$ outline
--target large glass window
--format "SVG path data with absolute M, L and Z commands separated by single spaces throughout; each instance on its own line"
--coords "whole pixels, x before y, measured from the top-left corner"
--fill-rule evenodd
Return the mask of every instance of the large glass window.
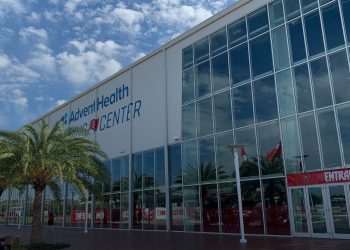
M 302 155 L 304 159 L 305 166 L 305 170 L 307 171 L 320 169 L 321 168 L 320 157 L 317 138 L 317 137 L 314 114 L 313 113 L 310 113 L 300 116 L 299 120 L 300 124 L 301 136 L 302 141 L 303 153 Z
M 222 232 L 227 233 L 239 233 L 240 231 L 239 213 L 238 206 L 238 201 L 236 185 L 235 183 L 222 183 L 221 185 L 220 183 L 220 188 L 221 218 Z
M 311 110 L 313 107 L 312 97 L 310 83 L 309 72 L 307 64 L 304 64 L 294 68 L 294 78 L 295 80 L 296 92 L 297 108 L 299 113 Z
M 339 106 L 339 107 L 337 111 L 338 115 L 339 123 L 341 138 L 343 149 L 345 164 L 350 164 L 350 122 L 349 124 L 350 116 L 350 105 L 348 104 L 346 105 Z
M 207 61 L 203 63 L 196 66 L 195 69 L 195 80 L 196 92 L 196 96 L 199 97 L 209 94 L 211 91 L 210 71 L 210 61 Z
M 193 68 L 191 68 L 183 72 L 183 77 L 182 82 L 183 80 L 182 91 L 182 99 L 183 103 L 190 101 L 194 99 L 194 83 Z
M 342 45 L 344 44 L 344 39 L 339 9 L 338 5 L 338 1 L 337 1 L 332 4 L 325 6 L 322 10 L 324 26 L 325 33 L 327 46 L 328 49 L 332 49 Z
M 252 73 L 254 77 L 273 71 L 272 56 L 270 40 L 270 36 L 269 34 L 265 34 L 255 39 L 250 42 L 251 57 L 252 69 Z
M 236 128 L 246 126 L 254 123 L 253 111 L 252 96 L 251 85 L 250 83 L 233 89 L 233 95 L 234 123 Z
M 274 54 L 274 60 L 275 68 L 276 70 L 280 70 L 285 68 L 289 66 L 289 60 L 287 39 L 286 35 L 285 26 L 282 26 L 278 28 L 273 30 L 272 31 L 272 40 L 273 46 L 272 46 Z
M 267 179 L 263 180 L 264 199 L 265 207 L 265 211 L 267 227 L 267 234 L 274 234 L 289 235 L 290 231 L 288 211 L 287 197 L 286 192 L 286 186 L 284 178 L 277 179 Z
M 230 51 L 230 56 L 231 72 L 232 84 L 236 84 L 244 81 L 249 79 L 250 77 L 249 59 L 248 52 L 248 47 L 246 43 L 236 48 L 235 48 Z
M 332 168 L 341 166 L 341 162 L 339 145 L 336 127 L 334 113 L 333 109 L 328 109 L 317 112 L 320 133 L 323 161 L 325 168 Z
M 284 173 L 283 164 L 282 151 L 282 147 L 280 135 L 278 122 L 274 122 L 265 124 L 257 126 L 257 131 L 259 140 L 259 151 L 260 165 L 261 171 L 263 175 L 276 175 Z
M 182 107 L 182 136 L 183 140 L 194 138 L 196 135 L 196 128 L 195 109 L 195 104 L 193 103 L 189 105 L 187 105 Z
M 113 159 L 112 162 L 112 191 L 120 191 L 121 184 L 120 179 L 121 181 L 121 158 L 117 158 L 119 159 Z M 106 189 L 107 193 L 109 190 L 107 191 Z
M 306 54 L 304 40 L 303 32 L 302 23 L 300 19 L 293 21 L 288 24 L 289 37 L 292 56 L 292 61 L 295 63 L 305 59 L 306 58 Z M 287 2 L 298 2 L 296 1 L 284 1 Z
M 133 155 L 133 172 L 134 170 L 133 179 L 133 183 L 134 189 L 141 189 L 142 187 L 142 154 L 140 153 Z
M 317 7 L 318 5 L 318 1 L 316 0 L 301 0 L 301 5 L 303 13 L 307 12 Z
M 202 215 L 203 231 L 206 232 L 218 232 L 219 230 L 219 222 L 218 203 L 217 186 L 216 184 L 213 184 L 209 185 L 205 185 L 201 186 L 201 193 L 202 201 L 201 199 L 202 205 Z
M 247 128 L 236 130 L 235 133 L 235 143 L 238 144 L 243 144 L 244 146 L 244 152 L 239 152 L 241 153 L 240 166 L 240 176 L 242 177 L 259 176 L 258 164 L 256 146 L 256 139 L 254 126 L 249 128 Z M 247 159 L 243 161 L 244 156 L 243 153 L 245 153 Z
M 183 194 L 182 189 L 183 188 L 179 187 L 178 188 L 174 188 L 170 189 L 171 213 L 172 214 L 171 219 L 171 229 L 175 231 L 183 231 L 184 229 L 184 218 L 183 199 Z
M 342 102 L 349 101 L 350 99 L 350 77 L 349 66 L 347 57 L 346 52 L 344 49 L 343 51 L 333 54 L 329 56 L 330 67 L 331 71 L 333 84 L 335 99 L 336 103 L 340 103 Z
M 156 170 L 155 177 L 156 177 L 155 184 L 158 187 L 165 186 L 165 171 L 164 152 L 164 148 L 159 148 L 155 150 L 155 172 Z
M 210 134 L 214 133 L 213 132 L 213 124 L 212 105 L 212 99 L 213 98 L 209 97 L 207 98 L 197 102 L 197 118 L 198 136 L 202 136 Z
M 213 90 L 216 91 L 226 87 L 230 86 L 229 77 L 228 59 L 228 55 L 226 51 L 225 53 L 222 54 L 213 58 L 212 59 L 212 72 Z
M 220 30 L 211 35 L 210 38 L 211 43 L 210 44 L 211 52 L 211 56 L 214 56 L 226 50 L 227 50 L 227 43 L 226 28 L 224 28 Z
M 143 229 L 146 230 L 154 230 L 155 228 L 155 218 L 154 214 L 155 202 L 154 190 L 147 190 L 143 192 L 143 200 L 142 215 Z
M 262 209 L 261 202 L 262 202 L 261 197 L 261 192 L 260 183 L 257 179 L 256 181 L 242 181 L 241 184 L 242 196 L 243 216 L 245 227 L 245 232 L 252 234 L 264 234 L 263 221 Z
M 183 179 L 183 183 L 186 184 L 190 184 L 197 183 L 198 181 L 198 175 L 197 154 L 197 148 L 196 141 L 190 141 L 182 144 L 182 157 Z
M 197 64 L 204 61 L 209 58 L 209 42 L 207 37 L 199 41 L 194 44 L 194 58 L 195 64 Z
M 127 156 L 123 157 L 122 156 L 121 169 L 121 191 L 128 191 L 129 189 L 129 157 Z
M 185 231 L 200 231 L 200 212 L 199 199 L 199 195 L 198 186 L 194 186 L 190 187 L 184 187 L 183 191 L 184 199 L 184 209 L 185 227 Z
M 350 0 L 342 0 L 342 6 L 344 21 L 347 34 L 347 40 L 350 44 Z
M 291 1 L 287 0 L 284 0 L 284 4 L 286 16 L 287 20 L 289 20 L 300 15 L 300 10 L 299 1 L 294 1 L 296 0 Z
M 251 38 L 260 34 L 268 30 L 269 27 L 268 22 L 268 16 L 266 6 L 265 6 L 249 15 L 248 18 L 249 37 Z
M 142 229 L 142 216 L 143 218 L 142 211 L 142 205 L 143 207 L 142 200 L 142 191 L 132 192 L 133 198 L 133 229 Z
M 309 56 L 311 57 L 323 52 L 324 52 L 324 48 L 322 32 L 320 18 L 318 10 L 304 17 L 305 24 L 306 36 L 308 48 Z
M 270 25 L 271 27 L 275 27 L 283 23 L 284 21 L 284 14 L 283 9 L 282 0 L 275 0 L 269 4 L 269 9 Z
M 183 51 L 183 69 L 186 69 L 193 66 L 193 50 L 192 46 L 190 46 L 186 48 Z
M 228 133 L 221 134 L 216 136 L 217 161 L 218 171 L 218 178 L 221 179 L 230 179 L 235 178 L 234 169 L 234 165 L 233 156 L 231 152 L 228 147 L 229 145 L 233 144 L 233 137 L 232 132 L 228 132 Z
M 211 137 L 199 140 L 199 161 L 200 178 L 201 182 L 211 181 L 212 180 L 216 180 L 216 172 L 215 159 L 214 142 L 214 138 L 212 137 Z
M 247 35 L 246 22 L 245 18 L 243 18 L 235 22 L 228 26 L 228 30 L 229 46 L 230 48 L 235 46 L 247 40 Z
M 169 146 L 168 152 L 169 156 L 169 161 L 170 179 L 170 183 L 171 185 L 180 184 L 182 183 L 182 175 L 181 156 L 181 145 L 179 144 L 175 144 L 177 145 L 173 145 Z
M 270 76 L 253 82 L 254 90 L 255 103 L 256 121 L 261 122 L 270 120 L 274 119 L 278 117 L 276 95 L 274 77 Z
M 155 163 L 154 154 L 154 150 L 149 150 L 151 151 L 144 152 L 143 155 L 143 187 L 145 188 L 154 187 L 155 180 L 154 175 L 154 167 Z
M 166 194 L 165 189 L 156 189 L 155 193 L 156 197 L 156 205 L 155 209 L 154 214 L 156 221 L 156 229 L 159 230 L 166 230 L 166 221 L 169 214 L 167 211 L 166 206 Z
M 283 140 L 283 154 L 285 162 L 285 166 L 287 173 L 294 173 L 302 171 L 302 163 L 304 156 L 300 154 L 300 144 L 297 125 L 295 117 L 285 119 L 281 120 L 281 129 Z
M 312 75 L 313 84 L 314 88 L 315 99 L 316 107 L 319 108 L 331 105 L 332 103 L 332 99 L 328 72 L 326 60 L 325 58 L 321 58 L 310 63 Z
M 279 109 L 280 113 L 280 117 L 283 117 L 295 114 L 295 107 L 293 91 L 293 87 L 290 70 L 287 70 L 276 74 L 276 82 L 278 94 Z
M 226 91 L 226 92 L 221 93 L 214 96 L 215 112 L 215 124 L 216 132 L 224 131 L 232 129 L 232 112 L 231 108 L 230 91 Z

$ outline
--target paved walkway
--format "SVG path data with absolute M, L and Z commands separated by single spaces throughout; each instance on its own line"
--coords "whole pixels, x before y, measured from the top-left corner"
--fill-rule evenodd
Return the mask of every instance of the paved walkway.
M 91 230 L 86 234 L 83 233 L 83 229 L 63 228 L 54 228 L 49 234 L 48 229 L 44 227 L 42 237 L 44 242 L 58 243 L 67 243 L 72 246 L 68 249 L 81 250 L 100 249 L 107 250 L 111 249 L 130 250 L 195 250 L 199 249 L 204 250 L 235 250 L 239 249 L 246 250 L 328 250 L 332 249 L 341 250 L 350 249 L 350 240 L 310 239 L 312 238 L 279 237 L 247 236 L 248 242 L 246 245 L 239 244 L 239 236 L 191 233 L 175 233 L 139 231 L 127 231 L 117 230 L 95 229 Z M 30 235 L 30 227 L 25 227 L 21 229 L 17 229 L 17 227 L 4 226 L 0 226 L 0 237 L 3 235 L 19 235 L 21 244 L 28 244 Z

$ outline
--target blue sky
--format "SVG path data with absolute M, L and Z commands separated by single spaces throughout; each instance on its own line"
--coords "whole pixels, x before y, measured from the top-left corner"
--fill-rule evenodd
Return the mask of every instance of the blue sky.
M 234 0 L 213 1 L 209 0 L 154 0 L 142 1 L 131 0 L 125 1 L 95 0 L 0 0 L 0 128 L 14 130 L 35 119 L 62 103 L 147 54 L 158 48 L 165 43 L 236 1 Z

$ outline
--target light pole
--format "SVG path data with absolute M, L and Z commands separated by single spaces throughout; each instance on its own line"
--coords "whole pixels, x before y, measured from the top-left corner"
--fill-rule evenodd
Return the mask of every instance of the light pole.
M 241 236 L 240 241 L 240 243 L 247 243 L 247 241 L 245 238 L 244 226 L 243 215 L 242 202 L 241 191 L 240 176 L 239 167 L 238 154 L 237 149 L 241 149 L 245 146 L 242 144 L 231 144 L 227 147 L 232 150 L 230 151 L 233 153 L 235 169 L 236 181 L 237 185 L 238 201 L 239 209 L 240 229 Z
M 86 195 L 85 208 L 85 228 L 84 232 L 85 234 L 88 233 L 88 191 L 86 191 Z

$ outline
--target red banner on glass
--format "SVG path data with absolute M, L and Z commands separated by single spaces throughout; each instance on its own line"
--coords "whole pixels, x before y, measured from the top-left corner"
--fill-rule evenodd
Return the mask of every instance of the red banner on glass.
M 350 182 L 350 168 L 345 169 L 329 170 L 324 171 L 310 172 L 303 173 L 289 174 L 287 176 L 287 180 L 288 186 L 300 186 L 311 185 L 326 184 L 337 183 Z

